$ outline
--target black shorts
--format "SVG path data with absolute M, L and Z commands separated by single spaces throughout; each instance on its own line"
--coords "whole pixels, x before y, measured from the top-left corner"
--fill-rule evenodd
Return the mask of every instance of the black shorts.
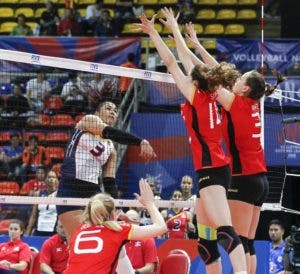
M 269 184 L 265 173 L 261 173 L 259 174 L 249 175 L 237 176 L 233 176 L 230 189 L 228 191 L 228 200 L 237 200 L 255 205 L 256 206 L 261 206 L 266 199 L 268 195 L 269 191 Z
M 76 198 L 89 198 L 94 195 L 100 192 L 101 192 L 100 186 L 97 184 L 72 178 L 66 178 L 62 177 L 60 180 L 58 189 L 57 193 L 57 197 Z M 57 213 L 58 215 L 70 211 L 84 209 L 84 206 L 62 206 L 58 205 L 57 207 L 56 205 Z
M 209 186 L 216 185 L 220 185 L 224 187 L 227 193 L 227 191 L 230 185 L 231 177 L 230 173 L 230 169 L 228 165 L 224 166 L 215 168 L 211 168 L 203 169 L 196 171 L 198 176 L 198 188 L 197 197 L 200 197 L 200 190 Z

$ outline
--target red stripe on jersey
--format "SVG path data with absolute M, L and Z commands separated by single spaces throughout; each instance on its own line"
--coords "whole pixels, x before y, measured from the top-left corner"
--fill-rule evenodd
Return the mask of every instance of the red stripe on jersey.
M 218 167 L 227 165 L 230 160 L 226 157 L 221 145 L 222 141 L 221 120 L 215 99 L 215 95 L 204 91 L 196 90 L 194 97 L 193 103 L 191 104 L 187 101 L 181 108 L 183 118 L 187 128 L 192 152 L 195 171 L 206 167 Z
M 255 174 L 267 171 L 265 162 L 264 153 L 260 140 L 261 131 L 260 112 L 259 103 L 256 101 L 246 97 L 239 96 L 235 96 L 235 98 L 228 114 L 228 111 L 222 118 L 222 125 L 223 135 L 225 140 L 228 153 L 230 153 L 232 174 L 235 175 L 248 175 Z

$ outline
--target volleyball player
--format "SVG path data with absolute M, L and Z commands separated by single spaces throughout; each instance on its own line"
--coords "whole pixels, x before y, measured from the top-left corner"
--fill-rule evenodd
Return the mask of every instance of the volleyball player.
M 86 115 L 76 125 L 75 130 L 67 147 L 61 171 L 62 176 L 59 185 L 57 197 L 73 197 L 88 198 L 101 191 L 98 181 L 99 176 L 102 176 L 102 180 L 105 191 L 115 197 L 117 192 L 115 183 L 116 163 L 116 152 L 112 140 L 124 144 L 139 145 L 141 148 L 141 154 L 146 160 L 150 160 L 155 154 L 151 146 L 147 140 L 143 140 L 129 133 L 113 128 L 113 126 L 117 118 L 117 107 L 113 102 L 107 101 L 100 103 L 93 115 Z M 57 210 L 60 220 L 64 227 L 68 240 L 80 222 L 79 216 L 82 212 L 81 207 L 67 206 L 57 206 Z
M 183 60 L 182 62 L 189 75 L 185 75 L 177 64 L 176 59 L 169 49 L 165 44 L 154 27 L 155 16 L 149 21 L 144 14 L 141 17 L 141 24 L 137 24 L 140 30 L 149 35 L 166 66 L 172 75 L 179 89 L 188 101 L 182 106 L 182 113 L 189 135 L 193 157 L 194 166 L 199 178 L 199 187 L 198 198 L 196 202 L 196 211 L 200 241 L 199 242 L 199 253 L 206 264 L 206 273 L 221 273 L 220 264 L 216 263 L 220 257 L 217 246 L 217 241 L 222 245 L 229 254 L 234 269 L 234 273 L 246 274 L 246 261 L 241 241 L 232 226 L 230 212 L 226 196 L 226 192 L 230 183 L 230 177 L 229 160 L 225 155 L 222 149 L 221 144 L 222 135 L 221 130 L 221 123 L 215 100 L 215 94 L 213 90 L 215 74 L 220 72 L 216 69 L 211 69 L 205 65 L 194 66 L 190 59 Z M 183 40 L 179 31 L 176 19 L 173 17 L 167 23 L 178 29 L 179 34 L 178 37 Z M 226 85 L 231 86 L 235 78 L 233 74 L 231 78 L 226 78 Z M 209 233 L 209 227 L 215 228 L 218 232 L 214 234 Z M 184 40 L 181 46 L 186 46 Z
M 275 90 L 276 86 L 271 86 L 266 83 L 261 74 L 254 70 L 245 73 L 238 79 L 232 88 L 232 93 L 221 86 L 217 91 L 218 96 L 217 99 L 221 104 L 225 110 L 222 115 L 222 127 L 228 154 L 229 152 L 231 163 L 232 181 L 228 196 L 232 219 L 233 224 L 243 244 L 247 259 L 248 273 L 253 274 L 256 272 L 256 260 L 255 251 L 253 243 L 259 219 L 261 207 L 267 196 L 269 188 L 266 173 L 266 167 L 264 153 L 260 140 L 261 134 L 260 109 L 259 100 L 265 95 L 269 95 Z M 188 35 L 188 40 L 193 44 L 200 54 L 203 60 L 210 66 L 217 66 L 218 62 L 210 55 L 200 43 L 193 26 L 191 23 L 187 25 Z M 283 80 L 278 73 L 277 85 Z
M 146 207 L 151 217 L 153 225 L 140 226 L 128 223 L 119 223 L 115 221 L 115 207 L 113 198 L 107 194 L 101 193 L 93 196 L 84 211 L 84 222 L 76 231 L 73 236 L 70 243 L 70 251 L 67 269 L 62 273 L 67 274 L 83 274 L 81 273 L 96 274 L 100 273 L 102 274 L 115 273 L 116 263 L 122 247 L 128 240 L 140 240 L 151 237 L 156 237 L 166 232 L 166 225 L 162 217 L 154 203 L 154 195 L 149 185 L 145 180 L 141 179 L 139 183 L 140 195 L 135 194 L 139 202 Z

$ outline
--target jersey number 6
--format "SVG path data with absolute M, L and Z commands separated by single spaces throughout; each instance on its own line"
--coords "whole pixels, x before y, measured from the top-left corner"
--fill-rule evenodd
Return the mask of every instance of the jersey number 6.
M 79 233 L 78 234 L 75 241 L 74 246 L 74 253 L 77 254 L 83 254 L 98 253 L 102 251 L 103 247 L 103 241 L 100 237 L 93 235 L 95 236 L 88 236 L 97 233 L 98 233 L 102 230 L 93 230 L 91 231 L 83 231 Z M 91 246 L 93 246 L 93 248 L 82 248 L 81 249 L 80 244 L 84 244 L 82 243 L 86 243 L 86 245 Z

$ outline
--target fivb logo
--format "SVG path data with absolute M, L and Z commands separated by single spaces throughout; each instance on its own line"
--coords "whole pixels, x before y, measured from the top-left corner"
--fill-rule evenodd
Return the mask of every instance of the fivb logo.
M 94 63 L 90 65 L 90 70 L 93 71 L 98 71 L 99 69 L 99 65 Z
M 152 76 L 152 72 L 150 71 L 145 71 L 144 73 L 144 77 L 148 79 L 150 79 Z
M 32 54 L 31 57 L 31 62 L 34 63 L 40 63 L 40 57 L 41 56 Z

